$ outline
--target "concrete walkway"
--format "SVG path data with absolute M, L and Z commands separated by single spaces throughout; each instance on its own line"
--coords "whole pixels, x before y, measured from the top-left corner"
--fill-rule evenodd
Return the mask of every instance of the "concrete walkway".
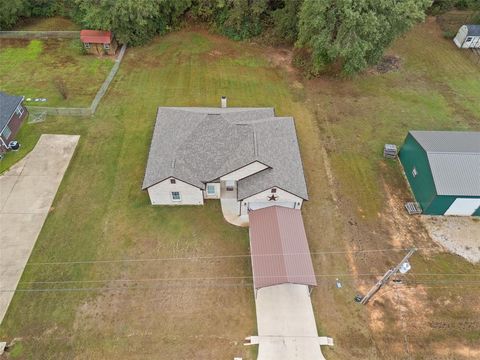
M 307 285 L 293 284 L 282 284 L 262 288 L 257 291 L 256 298 L 256 308 L 258 335 L 246 339 L 253 345 L 259 344 L 257 360 L 272 360 L 276 359 L 289 360 L 325 360 L 320 347 L 322 345 L 333 346 L 333 339 L 324 337 L 318 337 L 317 329 L 309 292 Z
M 3 320 L 14 294 L 12 290 L 16 288 L 47 215 L 79 139 L 78 135 L 42 135 L 32 152 L 14 166 L 0 178 L 0 252 L 1 256 L 0 267 L 0 325 Z
M 231 198 L 220 198 L 222 212 L 225 220 L 230 224 L 243 227 L 247 227 L 249 224 L 249 219 L 248 215 L 238 215 L 239 211 L 239 202 L 235 198 L 229 199 Z

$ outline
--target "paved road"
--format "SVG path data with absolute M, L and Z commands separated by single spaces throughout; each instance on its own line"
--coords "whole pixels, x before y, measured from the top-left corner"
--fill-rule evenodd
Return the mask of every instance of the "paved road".
M 256 307 L 258 334 L 259 350 L 257 360 L 272 360 L 276 359 L 289 360 L 325 360 L 319 345 L 327 345 L 318 336 L 312 305 L 308 290 L 308 286 L 296 284 L 282 284 L 259 289 L 256 296 Z
M 32 152 L 28 155 L 0 178 L 0 291 L 16 289 L 24 268 L 49 211 L 59 186 L 78 142 L 80 136 L 74 135 L 42 135 Z M 0 292 L 0 325 L 3 320 L 14 293 L 10 292 Z

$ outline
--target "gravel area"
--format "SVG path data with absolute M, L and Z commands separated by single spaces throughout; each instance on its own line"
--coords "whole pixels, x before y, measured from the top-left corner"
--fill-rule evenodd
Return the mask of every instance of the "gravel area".
M 432 216 L 421 216 L 423 222 L 433 240 L 454 253 L 461 256 L 470 262 L 475 263 L 480 263 L 480 218 L 476 217 Z

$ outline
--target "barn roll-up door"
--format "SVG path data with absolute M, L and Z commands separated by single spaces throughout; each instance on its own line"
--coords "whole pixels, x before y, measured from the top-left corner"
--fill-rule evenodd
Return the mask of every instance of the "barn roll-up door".
M 480 206 L 480 199 L 468 198 L 457 198 L 445 213 L 445 215 L 469 216 L 474 214 Z

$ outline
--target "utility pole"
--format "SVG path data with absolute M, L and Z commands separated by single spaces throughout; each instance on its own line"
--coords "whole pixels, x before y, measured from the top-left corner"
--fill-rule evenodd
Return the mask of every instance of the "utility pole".
M 392 276 L 396 274 L 400 269 L 403 264 L 408 261 L 408 260 L 413 254 L 416 250 L 416 248 L 412 248 L 408 253 L 396 267 L 388 270 L 384 275 L 369 291 L 362 299 L 360 303 L 364 305 L 368 303 L 368 302 L 382 286 L 386 284 Z

